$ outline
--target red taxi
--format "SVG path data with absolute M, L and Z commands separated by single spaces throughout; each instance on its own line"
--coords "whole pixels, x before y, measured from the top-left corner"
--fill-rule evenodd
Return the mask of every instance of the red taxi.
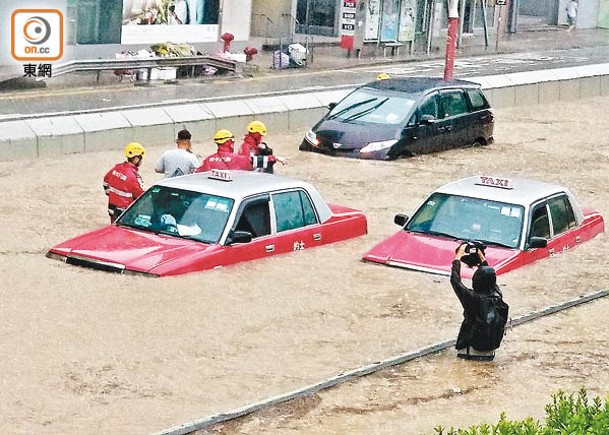
M 305 182 L 269 174 L 243 171 L 213 171 L 162 180 L 152 186 L 118 218 L 115 223 L 60 243 L 49 250 L 46 256 L 70 264 L 126 274 L 141 274 L 151 276 L 177 275 L 319 246 L 363 235 L 367 233 L 367 219 L 361 211 L 338 205 L 327 204 L 313 186 Z
M 395 217 L 394 222 L 403 227 L 400 231 L 372 248 L 362 259 L 368 261 L 431 273 L 449 275 L 456 247 L 463 241 L 480 241 L 487 245 L 486 258 L 500 275 L 532 262 L 575 247 L 604 231 L 604 219 L 599 213 L 588 209 L 580 209 L 568 189 L 554 184 L 529 179 L 517 178 L 510 179 L 487 176 L 474 176 L 447 184 L 434 191 L 423 203 L 411 218 L 400 214 Z M 462 276 L 470 278 L 474 270 L 466 267 L 462 271 Z

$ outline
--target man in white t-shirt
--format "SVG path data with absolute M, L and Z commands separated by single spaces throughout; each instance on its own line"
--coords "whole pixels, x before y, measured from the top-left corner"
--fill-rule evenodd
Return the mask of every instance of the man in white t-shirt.
M 164 173 L 165 178 L 169 178 L 192 173 L 199 165 L 198 159 L 191 149 L 191 135 L 189 131 L 184 129 L 178 132 L 176 143 L 177 149 L 165 151 L 157 161 L 154 170 L 158 173 Z

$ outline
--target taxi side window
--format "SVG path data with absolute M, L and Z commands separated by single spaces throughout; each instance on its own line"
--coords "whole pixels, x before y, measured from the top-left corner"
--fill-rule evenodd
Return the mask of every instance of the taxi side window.
M 549 219 L 546 205 L 545 203 L 536 206 L 532 212 L 530 232 L 530 237 L 539 237 L 543 238 L 548 239 L 550 238 L 550 234 Z
M 461 91 L 449 91 L 441 94 L 442 98 L 442 103 L 444 115 L 443 116 L 444 118 L 449 117 L 460 115 L 468 112 L 469 111 L 466 99 L 464 93 Z
M 474 110 L 479 110 L 484 109 L 489 107 L 488 103 L 484 95 L 481 90 L 475 89 L 467 89 L 466 92 L 472 106 Z
M 552 218 L 552 226 L 555 235 L 562 233 L 576 226 L 575 217 L 571 205 L 566 196 L 563 196 L 551 199 L 549 202 L 550 213 Z
M 300 191 L 294 191 L 278 193 L 273 195 L 273 200 L 275 211 L 276 223 L 278 232 L 289 230 L 306 226 L 317 223 L 317 218 L 312 204 L 308 196 L 304 192 Z
M 253 238 L 269 235 L 271 233 L 270 224 L 269 196 L 267 195 L 257 197 L 248 199 L 244 201 L 241 207 L 240 214 L 237 220 L 236 231 L 246 231 L 251 233 Z

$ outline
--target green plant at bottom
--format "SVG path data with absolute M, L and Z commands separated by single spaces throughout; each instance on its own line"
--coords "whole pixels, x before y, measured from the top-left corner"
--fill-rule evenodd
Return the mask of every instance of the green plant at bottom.
M 501 412 L 499 422 L 495 425 L 483 424 L 476 426 L 471 426 L 467 429 L 446 429 L 441 426 L 434 428 L 435 435 L 569 435 L 609 435 L 609 403 L 607 399 L 603 400 L 598 397 L 590 399 L 584 386 L 576 393 L 568 394 L 561 390 L 552 395 L 552 402 L 546 405 L 545 410 L 546 414 L 544 424 L 529 418 L 519 421 L 508 421 L 505 412 Z

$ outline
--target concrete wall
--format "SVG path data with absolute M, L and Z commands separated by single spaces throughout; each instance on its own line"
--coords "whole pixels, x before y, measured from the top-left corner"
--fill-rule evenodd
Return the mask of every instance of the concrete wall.
M 227 128 L 237 136 L 244 134 L 247 123 L 255 119 L 265 122 L 270 131 L 287 131 L 306 130 L 315 124 L 327 111 L 327 105 L 344 97 L 351 89 L 343 88 L 330 90 L 296 94 L 257 96 L 231 101 L 195 102 L 188 104 L 47 117 L 27 117 L 17 120 L 0 121 L 0 160 L 28 159 L 107 149 L 121 149 L 132 139 L 151 146 L 172 144 L 178 131 L 187 127 L 197 141 L 210 141 L 216 129 Z M 517 106 L 525 106 L 609 95 L 609 63 L 604 64 L 468 78 L 481 84 L 493 107 L 498 108 Z

